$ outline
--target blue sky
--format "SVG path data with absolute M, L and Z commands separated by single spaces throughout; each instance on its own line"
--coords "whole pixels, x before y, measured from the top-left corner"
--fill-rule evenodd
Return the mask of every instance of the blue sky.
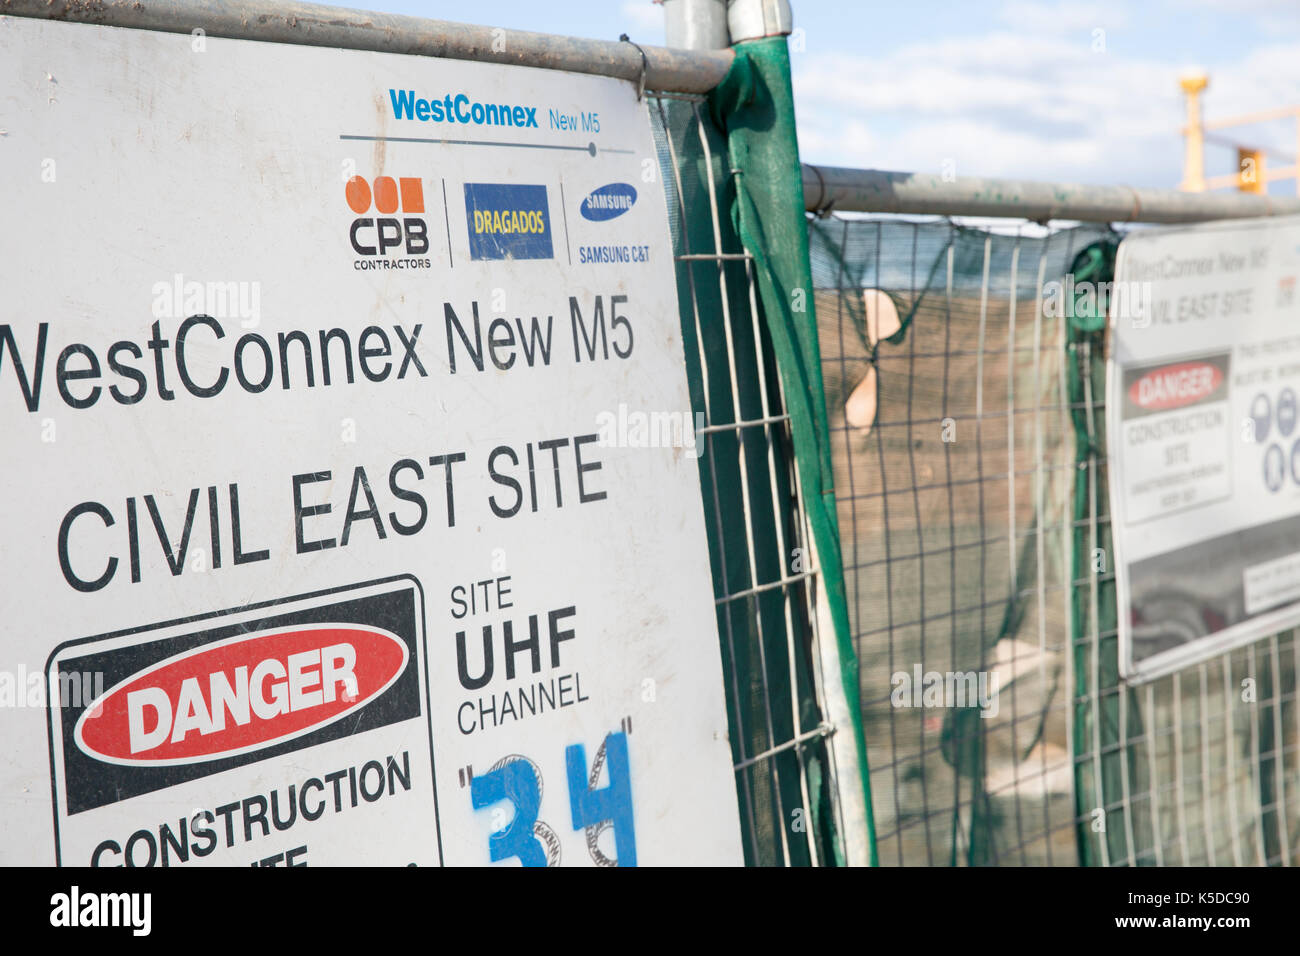
M 1011 176 L 1029 179 L 1174 187 L 1182 177 L 1182 100 L 1177 83 L 1178 73 L 1195 66 L 1211 74 L 1203 109 L 1207 120 L 1300 103 L 1300 0 L 1129 0 L 1120 3 L 1079 0 L 889 0 L 792 0 L 797 35 L 792 61 L 801 150 L 807 162 L 939 173 L 950 167 L 959 175 Z M 352 7 L 610 40 L 627 31 L 635 41 L 663 43 L 662 9 L 650 0 L 555 0 L 477 0 L 473 4 L 408 0 L 351 0 Z M 1290 166 L 1300 146 L 1294 119 L 1225 131 L 1234 141 L 1276 149 L 1269 163 Z M 1237 157 L 1230 147 L 1210 145 L 1206 152 L 1207 175 L 1232 173 Z M 1295 182 L 1274 183 L 1273 192 L 1295 194 Z

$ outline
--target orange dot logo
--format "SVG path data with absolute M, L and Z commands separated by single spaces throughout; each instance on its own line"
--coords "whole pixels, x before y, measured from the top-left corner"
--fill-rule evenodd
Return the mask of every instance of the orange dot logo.
M 350 208 L 358 215 L 362 215 L 368 211 L 371 203 L 371 191 L 365 179 L 359 176 L 353 176 L 347 183 L 345 187 L 345 197 Z
M 399 202 L 397 186 L 393 178 L 385 176 L 376 178 L 374 182 L 373 195 L 374 203 L 377 211 L 383 214 L 391 214 L 397 212 L 399 207 Z
M 353 176 L 345 185 L 345 198 L 352 211 L 358 215 L 364 215 L 370 210 L 372 203 L 379 214 L 390 215 L 401 210 L 409 214 L 423 214 L 425 210 L 422 179 L 415 177 L 404 177 L 397 179 L 386 176 L 375 177 L 373 187 L 363 177 Z

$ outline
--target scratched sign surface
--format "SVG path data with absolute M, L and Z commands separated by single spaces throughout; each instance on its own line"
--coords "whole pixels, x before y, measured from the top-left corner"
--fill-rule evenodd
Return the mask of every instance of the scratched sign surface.
M 665 204 L 647 112 L 627 82 L 491 65 L 12 19 L 0 20 L 0 172 L 9 186 L 0 196 L 1 229 L 0 468 L 0 728 L 8 753 L 0 772 L 0 861 L 112 866 L 403 864 L 610 865 L 740 862 L 739 829 L 710 575 Z

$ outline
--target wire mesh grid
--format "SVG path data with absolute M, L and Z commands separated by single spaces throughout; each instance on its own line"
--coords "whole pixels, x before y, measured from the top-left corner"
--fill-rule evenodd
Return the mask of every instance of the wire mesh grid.
M 1296 707 L 1300 641 L 1293 629 L 1229 651 L 1148 683 L 1128 685 L 1119 678 L 1114 576 L 1106 567 L 1111 548 L 1104 424 L 1105 335 L 1097 333 L 1072 343 L 1066 360 L 1074 364 L 1077 480 L 1075 518 L 1082 526 L 1076 534 L 1073 704 L 1076 730 L 1076 769 L 1080 859 L 1089 865 L 1290 865 L 1300 861 L 1297 827 L 1300 808 L 1300 707 Z
M 1109 229 L 1008 226 L 994 230 L 884 217 L 811 221 L 810 235 L 849 609 L 858 659 L 878 851 L 882 864 L 1107 864 L 1286 863 L 1295 859 L 1300 785 L 1295 633 L 1276 636 L 1151 684 L 1128 688 L 1118 679 L 1104 451 L 1104 339 L 1076 341 L 1044 295 L 1086 245 L 1109 237 Z
M 816 608 L 817 576 L 807 555 L 809 536 L 776 365 L 759 310 L 751 259 L 733 232 L 728 213 L 726 149 L 699 96 L 649 93 L 648 102 L 668 204 L 677 272 L 683 341 L 698 427 L 699 461 L 726 686 L 729 722 L 746 862 L 752 865 L 816 865 L 843 861 L 836 769 L 827 737 L 835 732 L 822 708 Z

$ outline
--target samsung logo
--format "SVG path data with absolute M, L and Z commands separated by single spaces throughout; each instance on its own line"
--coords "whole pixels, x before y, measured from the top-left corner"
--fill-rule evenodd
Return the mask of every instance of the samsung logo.
M 615 218 L 630 210 L 636 201 L 637 195 L 635 188 L 628 183 L 611 183 L 593 190 L 581 203 L 580 212 L 583 217 L 591 221 L 603 221 Z

